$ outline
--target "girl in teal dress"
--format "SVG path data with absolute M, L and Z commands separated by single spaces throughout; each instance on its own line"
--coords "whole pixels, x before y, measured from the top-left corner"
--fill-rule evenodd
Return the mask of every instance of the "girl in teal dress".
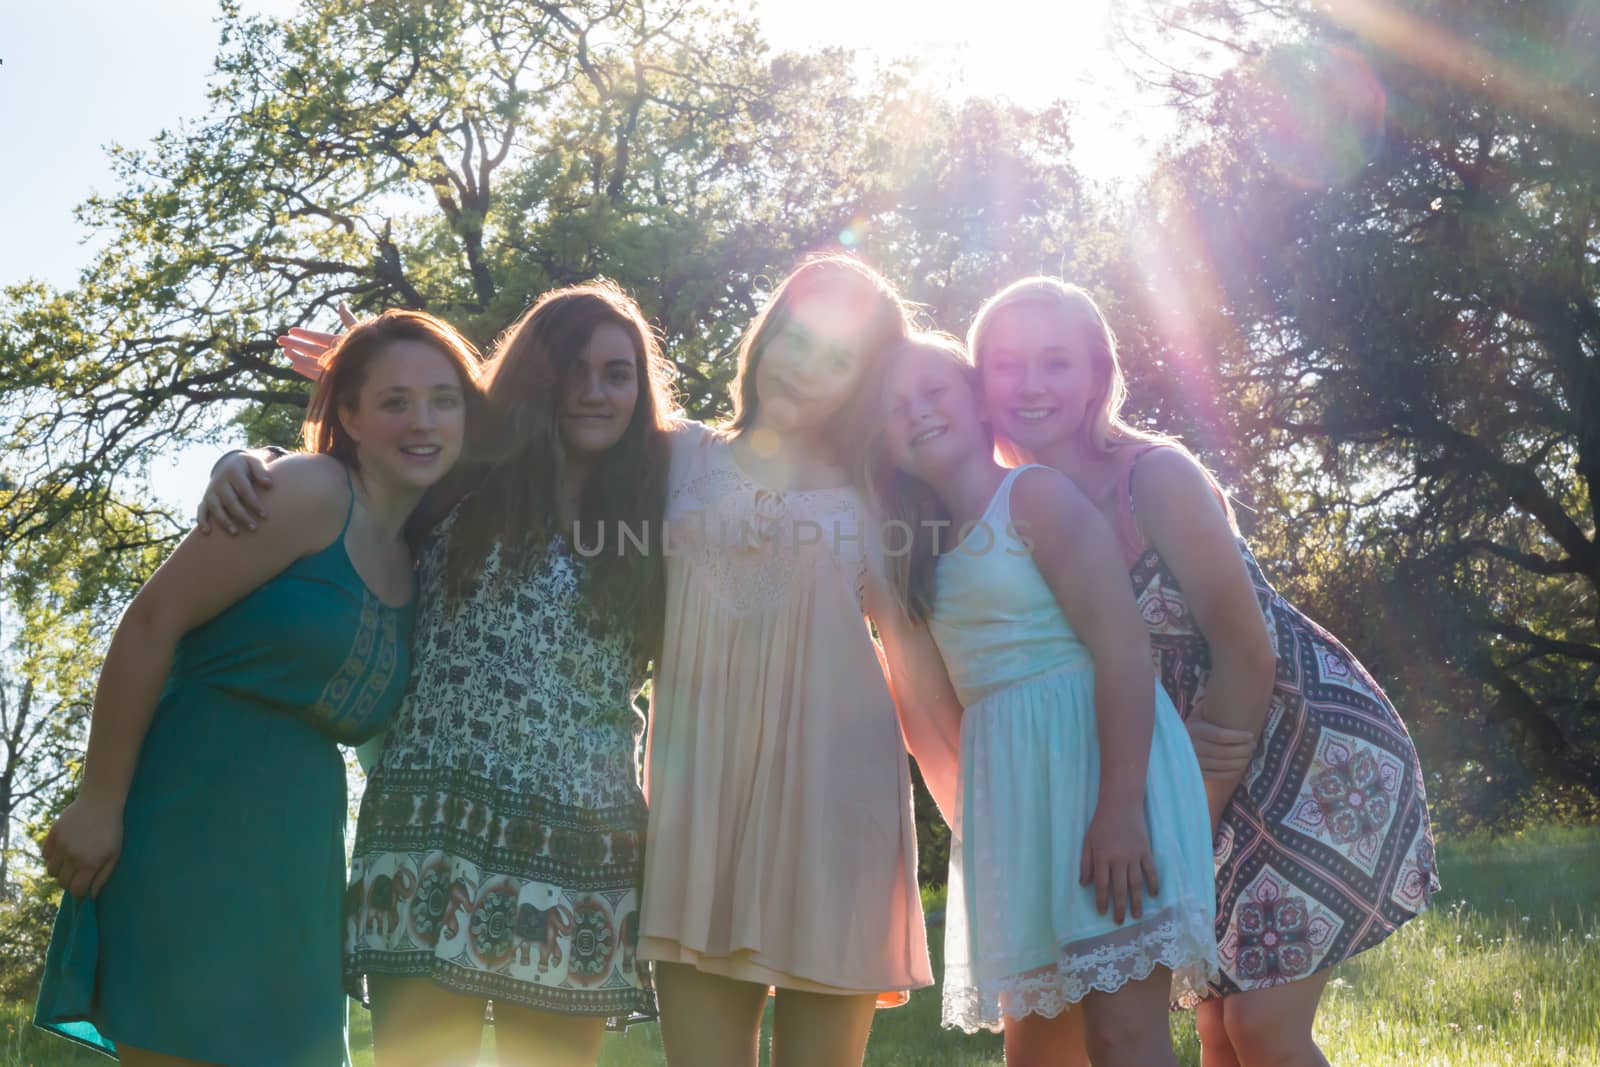
M 486 408 L 474 462 L 464 462 L 430 498 L 430 512 L 442 514 L 422 549 L 410 684 L 368 772 L 353 843 L 344 928 L 345 988 L 371 1007 L 373 1054 L 378 1067 L 477 1063 L 489 1005 L 500 1062 L 594 1066 L 609 1018 L 623 1024 L 656 1015 L 648 965 L 636 951 L 646 816 L 637 763 L 643 720 L 632 704 L 661 629 L 664 558 L 620 531 L 639 531 L 655 544 L 666 483 L 670 369 L 638 304 L 611 282 L 597 280 L 544 293 L 498 338 L 482 374 Z M 254 521 L 264 457 L 243 453 L 219 461 L 199 521 L 233 531 Z M 280 341 L 301 374 L 320 377 L 324 352 L 338 335 L 296 329 Z M 231 497 L 249 508 L 234 512 L 222 503 Z
M 276 522 L 261 536 L 238 540 L 188 536 L 139 593 L 118 626 L 101 672 L 81 788 L 44 841 L 47 869 L 65 887 L 36 1011 L 35 1024 L 137 1064 L 224 1063 L 236 1067 L 335 1067 L 348 1061 L 340 961 L 346 791 L 339 744 L 358 744 L 382 728 L 404 692 L 415 573 L 404 525 L 425 491 L 448 471 L 460 453 L 468 403 L 476 404 L 477 355 L 455 330 L 428 315 L 393 310 L 353 330 L 329 354 L 303 429 L 307 452 L 274 466 Z
M 1177 1067 L 1166 1024 L 1169 995 L 1200 989 L 1217 968 L 1213 886 L 1201 772 L 1180 719 L 1154 677 L 1147 635 L 1124 583 L 1112 529 L 1062 474 L 1040 466 L 1003 470 L 993 461 L 994 441 L 980 412 L 975 371 L 955 341 L 926 335 L 902 346 L 888 372 L 883 430 L 872 464 L 894 587 L 908 616 L 929 626 L 963 707 L 945 933 L 944 1023 L 967 1030 L 1004 1028 L 1007 1062 L 1070 1064 L 1081 1025 L 1096 1067 Z

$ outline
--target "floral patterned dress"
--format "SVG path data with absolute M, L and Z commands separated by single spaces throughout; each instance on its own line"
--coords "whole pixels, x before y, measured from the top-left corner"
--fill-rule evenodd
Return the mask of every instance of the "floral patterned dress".
M 1269 713 L 1250 766 L 1223 816 L 1213 844 L 1218 898 L 1216 929 L 1222 973 L 1209 992 L 1222 995 L 1283 984 L 1328 968 L 1376 945 L 1424 909 L 1439 886 L 1421 768 L 1414 747 L 1398 714 L 1375 680 L 1337 640 L 1275 592 L 1243 540 L 1238 545 L 1274 642 L 1278 665 Z M 1134 521 L 1131 482 L 1142 450 L 1130 450 L 1120 489 L 1117 531 L 1131 569 L 1134 591 L 1153 646 L 1158 678 L 1185 719 L 1204 697 L 1211 670 L 1211 650 L 1192 618 L 1180 585 L 1155 549 L 1145 544 Z
M 646 815 L 637 769 L 643 718 L 632 706 L 634 657 L 630 635 L 597 619 L 583 599 L 583 561 L 558 537 L 525 574 L 501 581 L 500 547 L 494 546 L 470 595 L 452 607 L 444 596 L 445 562 L 453 517 L 446 519 L 422 561 L 421 596 L 410 686 L 371 773 L 361 807 L 346 903 L 344 967 L 348 991 L 360 997 L 365 975 L 426 976 L 449 990 L 556 1012 L 626 1021 L 655 1015 L 647 968 L 636 957 Z

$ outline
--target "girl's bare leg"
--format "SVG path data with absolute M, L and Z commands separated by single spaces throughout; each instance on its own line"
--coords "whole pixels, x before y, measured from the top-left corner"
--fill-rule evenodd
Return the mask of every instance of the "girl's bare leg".
M 494 1010 L 495 1049 L 499 1067 L 594 1067 L 598 1060 L 606 1022 L 604 1017 L 568 1015 L 511 1004 L 496 1002 Z
M 1312 1026 L 1322 995 L 1332 971 L 1325 969 L 1306 978 L 1280 986 L 1233 994 L 1223 998 L 1223 1014 L 1228 1037 L 1242 1067 L 1328 1067 L 1328 1063 L 1313 1039 Z
M 1007 1067 L 1089 1067 L 1084 1014 L 1080 1006 L 1074 1006 L 1052 1019 L 1030 1014 L 1018 1019 L 1006 1018 L 1004 1028 L 1004 1054 Z
M 369 977 L 375 1067 L 474 1067 L 478 1062 L 484 1029 L 485 999 L 452 992 L 425 978 L 376 976 Z
M 771 1054 L 771 1067 L 861 1067 L 876 1009 L 876 996 L 872 994 L 836 995 L 779 988 L 776 995 Z
M 1130 981 L 1114 993 L 1090 993 L 1082 1002 L 1090 1061 L 1097 1067 L 1178 1067 L 1168 1028 L 1168 1010 L 1172 972 L 1158 966 L 1149 977 L 1141 981 Z
M 755 1067 L 762 1015 L 768 992 L 765 986 L 703 973 L 690 965 L 656 962 L 655 973 L 662 1039 L 669 1067 Z
M 168 1055 L 117 1043 L 116 1048 L 117 1056 L 121 1063 L 130 1067 L 217 1067 L 206 1062 Z
M 1224 998 L 1217 996 L 1212 996 L 1200 1002 L 1196 1012 L 1196 1026 L 1201 1045 L 1202 1067 L 1243 1067 L 1234 1050 L 1226 1029 L 1224 1014 Z

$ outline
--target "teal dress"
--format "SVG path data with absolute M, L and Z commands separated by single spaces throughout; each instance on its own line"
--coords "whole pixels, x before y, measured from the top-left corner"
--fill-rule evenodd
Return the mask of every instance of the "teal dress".
M 115 1055 L 115 1042 L 232 1067 L 335 1067 L 348 1062 L 341 956 L 347 798 L 345 766 L 337 746 L 361 743 L 383 728 L 406 688 L 413 606 L 388 607 L 368 590 L 347 555 L 343 532 L 330 546 L 293 564 L 221 614 L 183 637 L 140 755 L 125 806 L 123 852 L 98 898 L 82 901 L 63 895 L 35 1015 L 36 1025 Z

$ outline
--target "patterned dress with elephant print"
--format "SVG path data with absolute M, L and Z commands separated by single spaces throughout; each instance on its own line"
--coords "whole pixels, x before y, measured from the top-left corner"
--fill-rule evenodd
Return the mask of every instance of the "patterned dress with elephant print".
M 444 568 L 453 517 L 446 519 L 424 555 L 411 684 L 370 776 L 362 802 L 346 903 L 345 968 L 347 989 L 360 998 L 366 975 L 424 976 L 455 992 L 569 1014 L 605 1016 L 619 1023 L 655 1016 L 647 969 L 636 958 L 646 812 L 638 777 L 638 750 L 644 719 L 631 703 L 635 659 L 629 634 L 604 624 L 588 609 L 583 592 L 583 560 L 557 537 L 520 577 L 503 575 L 498 544 L 492 549 L 476 584 L 458 605 L 446 604 Z
M 1223 816 L 1213 843 L 1218 900 L 1216 930 L 1222 973 L 1208 995 L 1223 995 L 1284 984 L 1329 968 L 1379 943 L 1426 907 L 1439 886 L 1420 763 L 1402 720 L 1375 680 L 1337 640 L 1275 592 L 1243 540 L 1238 545 L 1273 640 L 1278 666 L 1269 713 L 1250 766 Z M 1157 551 L 1146 544 L 1135 522 L 1131 492 L 1136 463 L 1149 449 L 1129 449 L 1118 498 L 1117 527 L 1141 613 L 1151 637 L 1158 677 L 1185 719 L 1205 696 L 1212 656 L 1175 578 Z

